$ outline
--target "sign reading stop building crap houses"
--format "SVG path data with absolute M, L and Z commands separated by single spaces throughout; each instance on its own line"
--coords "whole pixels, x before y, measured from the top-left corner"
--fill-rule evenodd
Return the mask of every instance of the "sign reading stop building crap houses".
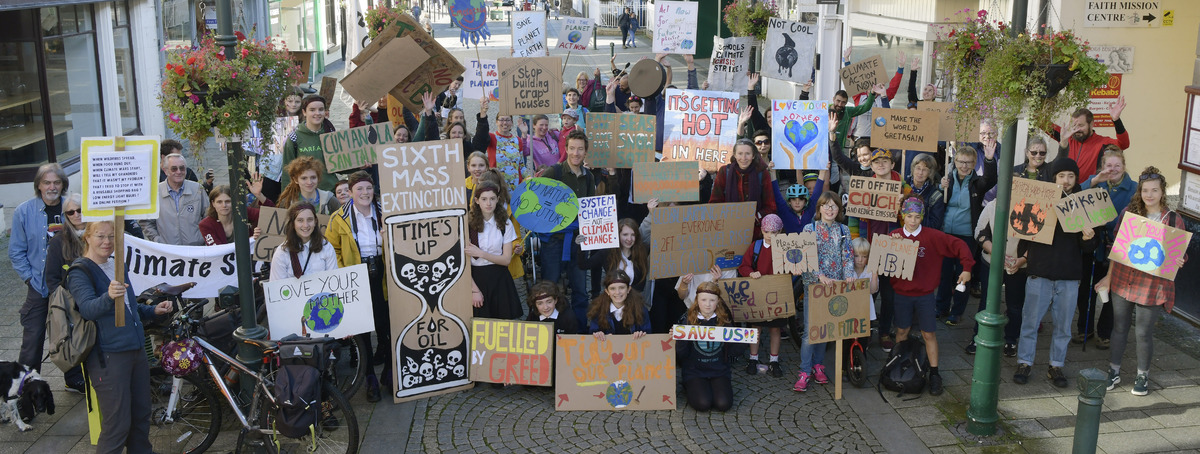
M 580 245 L 582 250 L 586 251 L 619 247 L 619 239 L 616 208 L 616 195 L 607 195 L 606 196 L 586 197 L 579 199 L 579 212 L 578 212 L 580 235 L 583 241 Z
M 847 216 L 863 218 L 888 222 L 895 222 L 898 218 L 899 206 L 902 189 L 902 182 L 871 177 L 850 177 L 848 195 Z
M 554 352 L 553 347 L 554 328 L 552 323 L 476 318 L 472 320 L 471 339 L 471 355 L 469 373 L 471 381 L 538 386 L 552 386 Z
M 868 278 L 849 282 L 840 281 L 829 284 L 813 284 L 808 286 L 809 297 L 807 334 L 809 342 L 814 344 L 867 336 L 870 332 L 870 292 Z
M 500 87 L 500 115 L 548 114 L 561 112 L 562 57 L 521 58 L 510 58 L 498 60 Z
M 699 161 L 704 169 L 713 173 L 722 165 L 728 163 L 736 139 L 738 118 L 739 98 L 737 93 L 725 92 L 669 89 L 665 91 L 667 105 L 665 112 L 663 154 L 663 161 Z

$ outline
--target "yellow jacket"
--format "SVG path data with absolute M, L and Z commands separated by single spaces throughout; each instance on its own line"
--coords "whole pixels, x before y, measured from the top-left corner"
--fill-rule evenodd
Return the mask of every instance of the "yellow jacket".
M 353 201 L 349 201 L 332 214 L 324 234 L 327 241 L 333 246 L 336 252 L 338 267 L 348 267 L 362 263 L 361 255 L 349 217 Z M 388 287 L 385 282 L 383 288 L 384 296 L 386 300 Z M 382 222 L 382 213 L 377 214 Z

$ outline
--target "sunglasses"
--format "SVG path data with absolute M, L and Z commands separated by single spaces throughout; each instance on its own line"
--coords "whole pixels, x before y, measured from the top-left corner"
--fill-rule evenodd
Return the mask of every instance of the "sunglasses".
M 1144 181 L 1152 179 L 1160 179 L 1165 180 L 1165 178 L 1161 175 L 1157 173 L 1153 173 L 1149 174 L 1145 174 L 1139 177 L 1139 181 Z
M 1045 150 L 1040 151 L 1036 151 L 1030 150 L 1028 153 L 1032 156 L 1046 156 L 1048 152 Z
M 81 209 L 75 209 L 73 210 L 67 210 L 63 212 L 63 214 L 68 216 L 72 216 L 76 214 L 81 213 Z
M 181 172 L 186 170 L 188 168 L 185 166 L 170 166 L 169 168 L 168 166 L 168 171 L 173 172 Z
M 764 145 L 769 143 L 769 140 L 757 140 L 753 142 L 757 145 Z

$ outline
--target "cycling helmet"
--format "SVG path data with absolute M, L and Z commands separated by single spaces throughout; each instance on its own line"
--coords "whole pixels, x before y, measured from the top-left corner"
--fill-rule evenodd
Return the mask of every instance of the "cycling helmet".
M 801 184 L 794 184 L 788 187 L 784 198 L 788 200 L 796 198 L 803 198 L 807 199 L 809 197 L 809 193 L 807 187 Z
M 190 338 L 185 338 L 180 340 L 170 342 L 163 345 L 160 350 L 161 354 L 160 364 L 165 371 L 176 377 L 183 377 L 197 370 L 201 365 L 202 350 L 199 344 L 194 340 Z

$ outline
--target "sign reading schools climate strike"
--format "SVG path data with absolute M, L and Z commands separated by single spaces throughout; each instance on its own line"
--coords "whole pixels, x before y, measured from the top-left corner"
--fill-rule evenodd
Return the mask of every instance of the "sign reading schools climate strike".
M 665 94 L 666 103 L 664 126 L 663 161 L 699 161 L 704 169 L 714 173 L 721 165 L 728 163 L 737 134 L 739 94 L 730 92 L 666 89 Z

